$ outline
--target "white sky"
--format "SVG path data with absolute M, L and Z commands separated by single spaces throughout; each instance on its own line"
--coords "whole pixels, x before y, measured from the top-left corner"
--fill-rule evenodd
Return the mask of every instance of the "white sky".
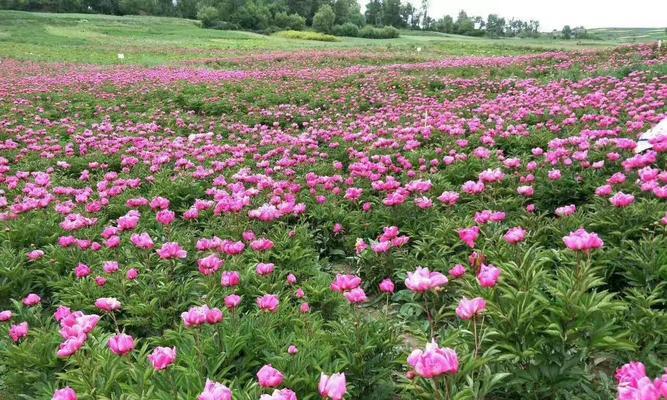
M 561 29 L 566 23 L 573 27 L 582 25 L 587 28 L 606 27 L 667 27 L 667 0 L 507 0 L 430 0 L 430 13 L 432 17 L 439 18 L 446 14 L 452 15 L 454 19 L 462 8 L 470 15 L 481 15 L 485 20 L 489 13 L 495 13 L 508 19 L 512 17 L 518 18 L 523 20 L 536 19 L 540 22 L 540 31 L 550 31 L 554 29 Z M 413 5 L 420 6 L 422 0 L 410 0 Z M 363 9 L 368 0 L 359 0 Z

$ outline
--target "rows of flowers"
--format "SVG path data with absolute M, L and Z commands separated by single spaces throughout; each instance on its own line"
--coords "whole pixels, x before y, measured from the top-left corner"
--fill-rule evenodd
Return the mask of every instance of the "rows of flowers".
M 389 399 L 667 399 L 667 317 L 663 305 L 667 294 L 667 135 L 653 138 L 647 151 L 636 152 L 640 134 L 667 118 L 664 49 L 642 46 L 597 52 L 553 53 L 512 57 L 459 58 L 414 64 L 264 71 L 220 71 L 192 69 L 35 65 L 7 60 L 0 89 L 0 398 L 63 399 Z

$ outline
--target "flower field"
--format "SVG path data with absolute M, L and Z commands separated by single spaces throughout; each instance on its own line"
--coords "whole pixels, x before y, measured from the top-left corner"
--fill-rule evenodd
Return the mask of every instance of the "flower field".
M 667 117 L 667 52 L 651 44 L 596 50 L 539 52 L 526 55 L 411 58 L 397 51 L 305 50 L 200 60 L 160 67 L 0 60 L 0 399 L 110 400 L 161 399 L 237 400 L 524 399 L 667 399 L 667 135 L 650 139 L 648 151 L 635 152 L 641 135 Z

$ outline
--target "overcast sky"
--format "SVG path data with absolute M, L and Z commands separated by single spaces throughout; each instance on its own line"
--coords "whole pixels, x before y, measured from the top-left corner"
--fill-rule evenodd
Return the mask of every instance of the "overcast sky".
M 540 29 L 545 32 L 554 29 L 561 29 L 566 23 L 573 27 L 582 25 L 587 28 L 606 27 L 667 27 L 667 0 L 552 0 L 548 1 L 534 0 L 430 0 L 430 12 L 432 17 L 439 18 L 447 13 L 455 17 L 462 8 L 470 15 L 479 15 L 485 17 L 492 12 L 508 19 L 512 17 L 524 20 L 537 19 L 540 23 Z M 409 0 L 415 5 L 420 5 L 422 0 Z M 369 0 L 360 0 L 361 4 L 365 5 Z

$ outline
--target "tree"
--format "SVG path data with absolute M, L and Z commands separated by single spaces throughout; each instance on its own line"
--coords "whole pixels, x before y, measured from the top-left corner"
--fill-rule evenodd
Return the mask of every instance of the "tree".
M 361 12 L 360 7 L 357 1 L 356 0 L 352 2 L 352 4 L 350 8 L 350 22 L 360 27 L 366 24 L 365 18 L 363 14 Z
M 408 27 L 412 26 L 415 18 L 416 8 L 410 3 L 408 2 L 400 5 L 401 27 Z
M 529 25 L 531 36 L 535 37 L 539 36 L 539 29 L 540 25 L 539 21 L 535 20 L 530 20 Z
M 196 0 L 179 0 L 176 4 L 176 14 L 184 18 L 194 19 L 197 17 L 197 13 L 198 1 Z
M 383 16 L 382 21 L 384 25 L 389 25 L 397 27 L 401 26 L 401 21 L 402 21 L 400 12 L 401 10 L 401 4 L 400 0 L 384 0 L 383 5 Z
M 313 18 L 312 26 L 316 31 L 326 33 L 331 33 L 335 22 L 336 16 L 331 5 L 326 4 L 321 6 Z
M 352 5 L 352 0 L 336 0 L 333 4 L 333 8 L 335 15 L 335 24 L 341 25 L 347 22 L 350 22 L 351 13 Z
M 312 14 L 312 0 L 287 0 L 288 13 L 291 13 L 300 15 L 304 17 L 310 21 Z
M 432 26 L 432 19 L 429 17 L 428 12 L 430 0 L 422 0 L 421 4 L 421 8 L 422 24 L 423 29 L 428 29 L 431 24 Z
M 562 34 L 563 38 L 567 40 L 571 39 L 572 31 L 571 27 L 569 25 L 565 25 L 562 30 Z
M 572 35 L 577 39 L 586 39 L 588 36 L 586 28 L 582 26 L 580 26 L 572 29 Z
M 379 26 L 382 25 L 382 18 L 383 8 L 382 4 L 380 0 L 370 0 L 366 7 L 366 11 L 365 15 L 367 24 Z
M 276 13 L 273 19 L 273 24 L 278 27 L 284 29 L 299 30 L 303 30 L 305 27 L 305 18 L 296 14 L 288 15 L 285 11 Z
M 443 32 L 448 33 L 454 33 L 454 17 L 453 19 L 451 15 L 444 15 L 446 16 L 442 17 L 442 22 Z
M 500 37 L 504 35 L 505 29 L 505 19 L 500 17 L 495 14 L 489 14 L 487 18 L 486 27 L 486 32 L 488 36 L 493 37 Z
M 461 10 L 454 25 L 454 32 L 459 34 L 466 35 L 473 33 L 474 29 L 474 24 L 472 20 L 468 16 L 466 12 Z

